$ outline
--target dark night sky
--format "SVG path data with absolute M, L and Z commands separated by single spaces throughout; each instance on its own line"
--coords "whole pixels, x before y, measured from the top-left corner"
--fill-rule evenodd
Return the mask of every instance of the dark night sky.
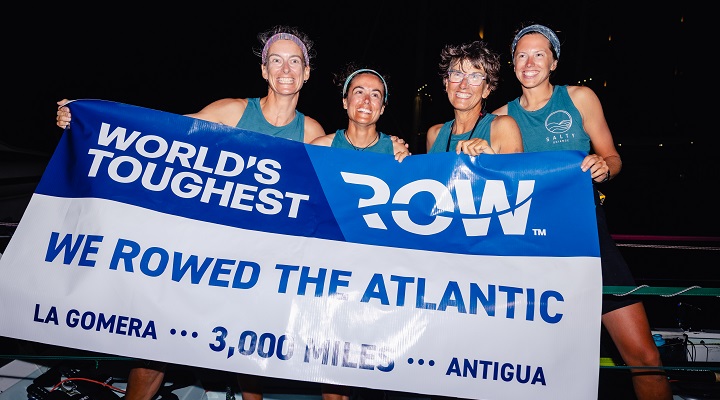
M 0 139 L 0 147 L 12 151 L 0 153 L 5 159 L 29 159 L 29 153 L 50 154 L 62 131 L 54 125 L 57 99 L 99 98 L 182 114 L 195 112 L 212 101 L 226 97 L 258 97 L 266 94 L 266 85 L 260 74 L 259 59 L 251 51 L 258 46 L 257 33 L 276 24 L 296 25 L 315 41 L 314 70 L 300 97 L 299 110 L 319 121 L 328 133 L 347 125 L 339 90 L 332 82 L 332 77 L 348 60 L 383 72 L 389 80 L 390 103 L 379 124 L 382 131 L 405 138 L 415 154 L 424 152 L 424 132 L 429 125 L 453 118 L 437 69 L 441 46 L 476 39 L 481 31 L 485 40 L 508 61 L 512 33 L 525 22 L 541 22 L 559 31 L 563 51 L 554 84 L 583 82 L 597 91 L 624 161 L 623 173 L 604 187 L 613 233 L 720 236 L 717 207 L 708 194 L 717 178 L 710 168 L 711 152 L 718 142 L 710 121 L 711 114 L 697 113 L 699 72 L 705 51 L 699 51 L 702 9 L 687 2 L 641 12 L 627 10 L 623 2 L 567 1 L 545 2 L 384 2 L 369 4 L 306 5 L 300 2 L 271 2 L 254 5 L 265 9 L 256 12 L 240 5 L 214 10 L 167 9 L 159 12 L 109 3 L 100 11 L 62 3 L 44 12 L 44 17 L 27 18 L 34 10 L 18 13 L 19 30 L 5 33 L 7 115 Z M 519 86 L 508 64 L 497 91 L 488 98 L 490 110 L 520 95 Z M 419 121 L 414 120 L 415 94 L 425 84 Z
M 575 83 L 591 78 L 588 84 L 598 92 L 605 104 L 607 117 L 618 141 L 678 135 L 689 127 L 668 119 L 670 112 L 685 113 L 693 57 L 700 57 L 684 44 L 696 31 L 689 6 L 678 5 L 634 18 L 612 2 L 566 1 L 538 3 L 521 1 L 493 3 L 460 4 L 456 11 L 443 2 L 416 1 L 358 7 L 354 5 L 302 6 L 295 2 L 270 2 L 266 10 L 251 12 L 240 6 L 215 11 L 175 10 L 152 12 L 143 9 L 118 7 L 95 12 L 63 3 L 57 16 L 32 21 L 32 32 L 8 32 L 5 40 L 25 36 L 11 43 L 10 86 L 20 89 L 11 99 L 24 117 L 14 130 L 4 130 L 0 140 L 7 145 L 25 147 L 30 139 L 36 139 L 31 147 L 54 148 L 46 135 L 54 129 L 54 102 L 61 98 L 99 98 L 184 114 L 196 111 L 212 101 L 224 97 L 252 97 L 265 95 L 266 89 L 253 48 L 258 46 L 257 33 L 279 23 L 298 26 L 315 41 L 316 56 L 312 77 L 303 89 L 298 109 L 319 120 L 328 132 L 346 125 L 346 116 L 341 106 L 339 89 L 334 86 L 330 76 L 350 60 L 385 73 L 390 83 L 390 104 L 380 123 L 383 130 L 411 141 L 431 124 L 450 119 L 452 115 L 436 69 L 442 45 L 477 39 L 479 34 L 509 62 L 509 46 L 514 31 L 524 22 L 542 22 L 559 31 L 563 54 L 554 83 Z M 499 88 L 488 100 L 491 109 L 519 95 L 519 87 L 508 65 Z M 412 123 L 415 91 L 427 83 L 424 97 L 420 125 Z

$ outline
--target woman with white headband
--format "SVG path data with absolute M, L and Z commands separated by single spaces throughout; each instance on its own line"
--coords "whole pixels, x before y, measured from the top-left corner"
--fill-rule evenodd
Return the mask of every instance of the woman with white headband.
M 534 24 L 520 29 L 512 40 L 511 49 L 514 70 L 522 90 L 521 96 L 494 111 L 495 114 L 510 115 L 516 120 L 521 129 L 525 152 L 564 150 L 580 150 L 588 154 L 579 166 L 584 171 L 589 171 L 594 183 L 599 184 L 614 178 L 622 168 L 621 158 L 615 147 L 613 138 L 605 118 L 600 100 L 591 88 L 584 86 L 553 85 L 550 81 L 551 74 L 557 68 L 561 49 L 559 39 L 554 31 L 543 25 Z M 669 382 L 661 369 L 652 369 L 662 365 L 658 349 L 652 338 L 648 320 L 642 302 L 636 298 L 619 298 L 604 295 L 602 302 L 602 322 L 616 346 L 626 365 L 640 367 L 631 370 L 634 390 L 638 400 L 653 399 L 673 399 Z M 603 286 L 635 286 L 631 272 L 609 233 L 599 194 L 596 190 L 596 213 L 600 243 Z
M 350 64 L 342 75 L 336 77 L 342 88 L 343 107 L 347 110 L 349 120 L 347 129 L 339 129 L 335 132 L 315 139 L 312 144 L 359 151 L 363 151 L 387 154 L 393 154 L 398 161 L 410 154 L 406 147 L 401 143 L 392 140 L 391 136 L 377 130 L 377 123 L 380 117 L 384 113 L 388 98 L 388 87 L 385 78 L 375 70 L 363 68 L 359 69 Z

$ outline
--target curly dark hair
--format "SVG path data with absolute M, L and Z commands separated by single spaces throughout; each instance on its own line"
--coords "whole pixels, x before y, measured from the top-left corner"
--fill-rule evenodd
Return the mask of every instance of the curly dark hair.
M 501 65 L 500 56 L 491 50 L 484 41 L 478 40 L 477 41 L 469 42 L 458 45 L 446 45 L 442 50 L 440 56 L 441 60 L 439 64 L 439 73 L 443 80 L 448 78 L 448 72 L 453 66 L 466 60 L 470 62 L 475 68 L 484 70 L 486 77 L 485 79 L 491 91 L 495 90 L 498 85 Z
M 255 55 L 262 57 L 262 51 L 265 45 L 271 37 L 279 33 L 287 33 L 297 37 L 305 45 L 307 52 L 309 61 L 311 62 L 315 56 L 315 51 L 313 48 L 314 43 L 306 34 L 295 27 L 283 25 L 277 25 L 266 31 L 259 33 L 257 37 L 261 44 L 260 48 L 255 48 L 253 51 Z

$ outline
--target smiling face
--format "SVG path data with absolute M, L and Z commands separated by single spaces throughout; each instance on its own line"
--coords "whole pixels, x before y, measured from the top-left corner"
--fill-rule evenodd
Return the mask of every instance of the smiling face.
M 513 59 L 515 75 L 523 87 L 528 88 L 533 88 L 548 80 L 552 71 L 557 67 L 557 60 L 555 60 L 550 47 L 550 41 L 543 35 L 539 33 L 528 33 L 518 40 Z
M 376 74 L 369 73 L 361 73 L 353 77 L 348 86 L 347 97 L 343 99 L 343 106 L 348 112 L 348 116 L 351 121 L 360 124 L 375 124 L 384 112 L 385 87 L 381 79 Z
M 282 94 L 294 94 L 299 92 L 305 81 L 309 78 L 310 72 L 310 67 L 304 63 L 303 53 L 301 48 L 297 44 L 290 40 L 278 40 L 271 45 L 267 53 L 267 63 L 262 66 L 262 77 L 267 80 L 270 87 L 273 91 Z
M 474 85 L 469 83 L 468 74 L 459 82 L 451 82 L 447 76 L 444 79 L 445 89 L 447 93 L 449 101 L 456 110 L 471 110 L 477 107 L 482 107 L 482 100 L 488 96 L 491 92 L 486 79 L 482 80 L 479 85 Z M 479 73 L 481 75 L 486 76 L 485 71 L 479 68 L 474 67 L 470 61 L 466 60 L 462 60 L 457 62 L 451 66 L 450 70 L 460 71 L 465 74 Z

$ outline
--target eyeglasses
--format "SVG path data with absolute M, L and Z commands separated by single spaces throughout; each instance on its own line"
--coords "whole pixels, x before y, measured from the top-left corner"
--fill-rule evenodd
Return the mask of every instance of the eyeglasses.
M 456 70 L 449 70 L 447 74 L 448 74 L 448 79 L 450 82 L 457 83 L 461 82 L 463 79 L 467 78 L 469 84 L 474 86 L 478 86 L 482 84 L 482 82 L 486 77 L 477 72 L 473 73 L 464 73 L 460 71 Z

